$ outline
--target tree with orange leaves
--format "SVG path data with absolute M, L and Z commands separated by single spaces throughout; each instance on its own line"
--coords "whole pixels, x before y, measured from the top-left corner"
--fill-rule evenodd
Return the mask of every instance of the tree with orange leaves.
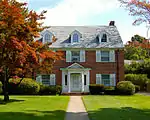
M 42 27 L 42 23 L 39 23 L 38 20 L 40 20 L 45 19 L 44 15 L 45 11 L 38 15 L 35 11 L 29 11 L 27 7 L 26 8 L 26 3 L 22 3 L 18 2 L 15 0 L 1 0 L 0 3 L 0 80 L 2 81 L 3 85 L 4 101 L 8 101 L 9 99 L 8 90 L 8 86 L 9 78 L 10 78 L 17 75 L 17 76 L 21 76 L 23 78 L 28 72 L 41 71 L 45 70 L 47 72 L 51 72 L 51 70 L 53 63 L 57 60 L 61 58 L 61 53 L 56 53 L 50 50 L 49 49 L 49 44 L 43 44 L 39 42 L 34 40 L 35 38 L 39 36 L 39 32 L 40 32 L 46 27 Z
M 133 23 L 133 25 L 139 25 L 144 22 L 148 23 L 149 25 L 150 23 L 150 1 L 148 0 L 118 0 L 121 2 L 122 6 L 126 8 L 129 12 L 130 15 L 132 16 L 136 16 L 137 18 Z

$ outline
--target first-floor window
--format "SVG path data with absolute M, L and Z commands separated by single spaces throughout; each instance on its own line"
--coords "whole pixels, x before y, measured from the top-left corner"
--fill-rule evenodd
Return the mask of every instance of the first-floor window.
M 42 75 L 42 84 L 45 85 L 49 86 L 50 85 L 55 85 L 55 74 L 52 74 L 48 75 Z
M 111 82 L 110 75 L 111 74 L 96 74 L 96 84 L 103 84 L 105 86 L 110 86 L 112 81 Z
M 106 86 L 110 86 L 110 75 L 103 74 L 101 75 L 102 83 L 103 84 Z

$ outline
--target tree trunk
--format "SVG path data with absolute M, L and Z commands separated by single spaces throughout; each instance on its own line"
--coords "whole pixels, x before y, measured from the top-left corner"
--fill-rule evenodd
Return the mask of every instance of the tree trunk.
M 5 102 L 9 101 L 8 88 L 8 73 L 7 68 L 5 68 L 4 77 L 3 87 L 4 99 Z

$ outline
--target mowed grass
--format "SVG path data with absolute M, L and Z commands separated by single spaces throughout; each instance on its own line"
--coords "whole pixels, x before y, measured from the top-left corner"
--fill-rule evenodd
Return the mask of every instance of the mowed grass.
M 89 116 L 90 120 L 150 120 L 150 96 L 139 95 L 136 95 L 132 96 L 84 96 L 83 99 L 84 103 L 89 114 Z
M 68 104 L 69 98 L 68 96 L 10 96 L 10 102 L 6 104 L 2 102 L 2 100 L 3 96 L 0 96 L 0 120 L 64 120 L 65 115 Z

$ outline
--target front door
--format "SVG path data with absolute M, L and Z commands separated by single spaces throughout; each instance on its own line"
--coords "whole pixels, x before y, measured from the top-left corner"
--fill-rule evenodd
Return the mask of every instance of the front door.
M 81 74 L 77 73 L 72 73 L 71 76 L 71 80 L 70 78 L 71 84 L 70 89 L 71 87 L 71 92 L 81 92 L 81 84 L 82 86 L 81 79 Z

